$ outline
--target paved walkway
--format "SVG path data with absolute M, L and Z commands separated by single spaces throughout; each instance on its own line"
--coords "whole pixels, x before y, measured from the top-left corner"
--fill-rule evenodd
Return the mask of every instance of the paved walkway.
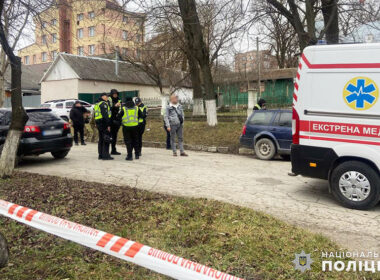
M 380 252 L 380 205 L 369 211 L 361 211 L 346 209 L 337 204 L 327 190 L 328 186 L 326 181 L 312 179 L 300 177 L 289 177 L 290 162 L 282 161 L 262 161 L 249 157 L 233 155 L 198 152 L 189 152 L 190 156 L 186 158 L 181 157 L 173 158 L 170 152 L 162 149 L 144 148 L 141 160 L 130 162 L 124 161 L 125 155 L 118 156 L 112 161 L 99 161 L 96 154 L 97 148 L 93 143 L 86 146 L 74 147 L 66 159 L 58 161 L 54 160 L 50 154 L 26 158 L 20 167 L 21 170 L 48 175 L 54 175 L 89 181 L 95 181 L 114 184 L 122 186 L 127 185 L 142 189 L 182 196 L 205 197 L 245 206 L 271 214 L 283 220 L 309 229 L 315 232 L 322 233 L 336 241 L 344 247 L 352 250 Z

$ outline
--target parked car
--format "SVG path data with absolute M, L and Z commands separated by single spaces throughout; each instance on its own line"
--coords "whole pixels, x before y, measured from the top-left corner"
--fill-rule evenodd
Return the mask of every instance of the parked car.
M 73 142 L 70 130 L 70 125 L 57 116 L 49 109 L 44 109 L 38 108 L 36 109 L 26 109 L 29 119 L 24 128 L 18 151 L 18 155 L 21 157 L 27 155 L 37 155 L 50 152 L 54 158 L 59 159 L 66 157 L 70 150 Z M 9 128 L 11 120 L 11 109 L 0 109 L 0 154 L 1 154 Z
M 53 100 L 45 102 L 39 107 L 43 108 L 47 108 L 51 109 L 51 110 L 65 121 L 69 121 L 70 109 L 71 111 L 72 107 L 77 100 L 78 99 L 61 99 L 59 100 Z M 92 113 L 93 111 L 93 105 L 85 101 L 79 100 L 84 107 L 89 111 Z
M 255 153 L 260 159 L 267 160 L 273 159 L 277 154 L 285 158 L 289 158 L 292 139 L 292 115 L 291 110 L 256 110 L 248 118 L 243 128 L 240 140 L 241 145 L 255 150 Z

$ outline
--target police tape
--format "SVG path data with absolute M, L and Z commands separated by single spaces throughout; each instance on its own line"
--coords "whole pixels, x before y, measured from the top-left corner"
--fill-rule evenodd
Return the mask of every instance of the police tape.
M 225 273 L 186 259 L 118 236 L 95 229 L 73 222 L 43 213 L 35 210 L 2 200 L 0 200 L 0 214 L 24 224 L 46 232 L 113 256 L 176 279 L 208 279 L 231 280 L 242 280 L 242 279 Z

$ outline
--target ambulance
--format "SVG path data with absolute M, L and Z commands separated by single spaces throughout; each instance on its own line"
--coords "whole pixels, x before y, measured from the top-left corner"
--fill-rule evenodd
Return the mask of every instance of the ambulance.
M 374 207 L 380 200 L 380 103 L 379 99 L 380 75 L 380 44 L 372 44 L 358 44 L 313 46 L 305 48 L 299 63 L 293 98 L 292 125 L 293 143 L 291 149 L 292 172 L 297 175 L 325 179 L 329 181 L 330 191 L 337 200 L 344 206 L 351 208 L 364 210 Z

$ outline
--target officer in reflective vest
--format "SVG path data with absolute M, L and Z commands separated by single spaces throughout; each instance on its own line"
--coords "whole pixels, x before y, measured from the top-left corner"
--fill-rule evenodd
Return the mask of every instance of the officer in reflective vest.
M 98 132 L 99 139 L 98 140 L 98 159 L 107 160 L 113 160 L 109 153 L 109 146 L 111 141 L 110 128 L 111 112 L 110 107 L 108 103 L 108 97 L 106 93 L 102 93 L 98 101 L 94 107 L 94 117 L 96 125 Z
M 121 103 L 122 103 L 119 97 L 119 92 L 115 89 L 110 90 L 110 95 L 108 99 L 111 110 L 111 115 L 112 113 L 111 120 L 111 134 L 112 138 L 111 147 L 111 155 L 121 155 L 119 154 L 121 153 L 117 152 L 116 147 L 118 132 L 121 126 L 120 119 L 117 118 L 118 113 L 121 111 Z
M 253 110 L 266 110 L 266 101 L 264 99 L 260 98 L 257 104 L 255 104 Z
M 121 115 L 121 120 L 123 128 L 123 132 L 124 140 L 127 150 L 127 155 L 126 160 L 133 160 L 133 149 L 135 153 L 135 159 L 139 159 L 138 135 L 138 128 L 139 120 L 142 116 L 141 112 L 138 108 L 133 101 L 131 97 L 127 97 L 125 101 L 125 105 L 122 109 L 119 115 Z
M 145 131 L 146 122 L 147 112 L 147 106 L 144 105 L 139 97 L 138 96 L 135 100 L 135 103 L 141 112 L 141 116 L 142 115 L 139 119 L 138 130 L 138 144 L 139 148 L 138 151 L 140 157 L 142 154 L 142 138 Z

